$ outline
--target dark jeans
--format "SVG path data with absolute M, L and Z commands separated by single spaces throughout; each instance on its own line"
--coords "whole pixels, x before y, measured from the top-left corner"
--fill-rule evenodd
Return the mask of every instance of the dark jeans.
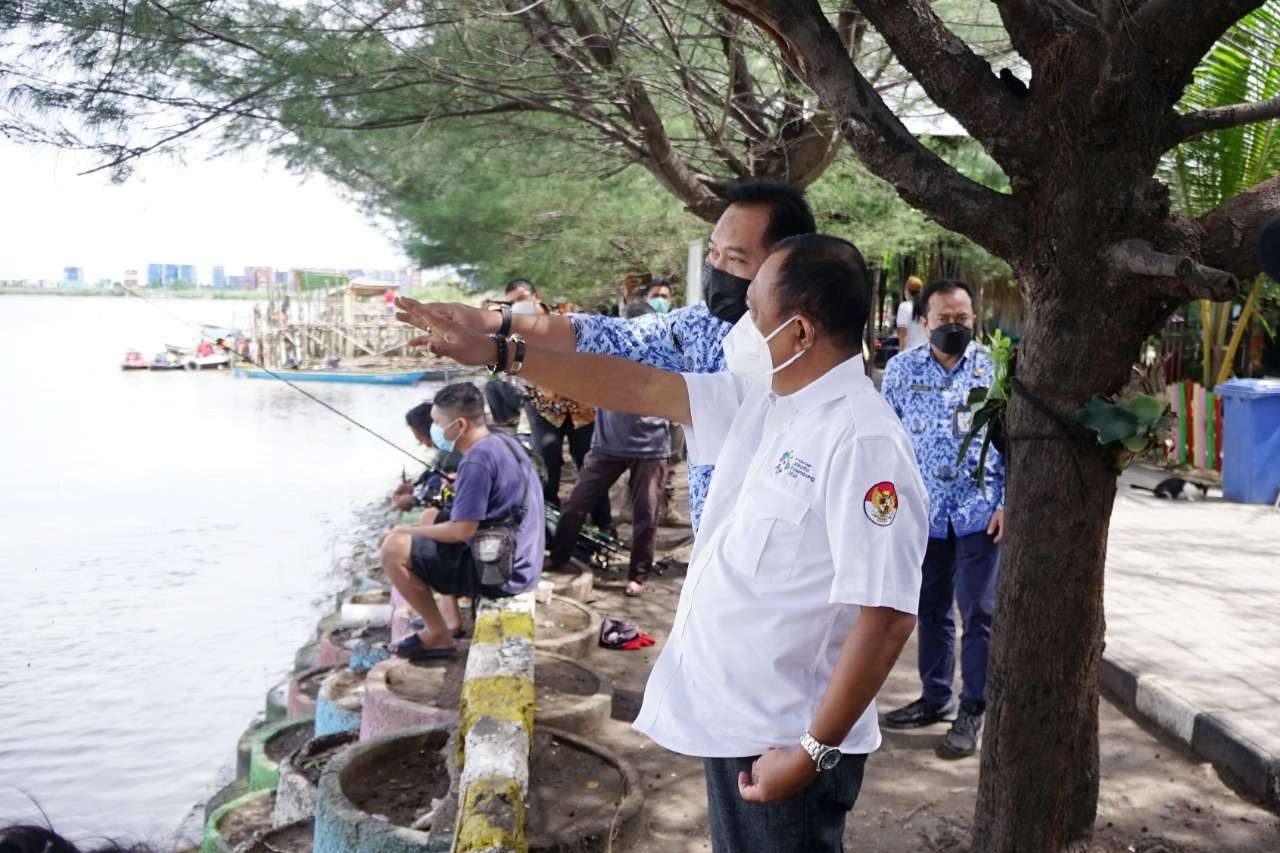
M 953 617 L 953 603 L 958 604 L 963 627 L 961 662 L 962 686 L 961 701 L 974 711 L 982 711 L 985 706 L 989 640 L 994 609 L 1000 547 L 984 531 L 956 538 L 953 532 L 946 538 L 929 538 L 923 567 L 918 622 L 918 663 L 925 701 L 944 706 L 952 701 L 955 663 L 955 625 Z
M 789 800 L 772 803 L 751 803 L 743 800 L 738 789 L 738 772 L 749 772 L 755 758 L 704 758 L 713 853 L 836 853 L 844 850 L 842 839 L 846 819 L 859 794 L 867 756 L 846 754 L 834 769 L 820 773 L 804 790 Z
M 652 570 L 656 535 L 663 488 L 668 464 L 666 459 L 646 459 L 611 456 L 593 449 L 588 453 L 562 514 L 550 547 L 550 562 L 558 568 L 567 564 L 572 554 L 578 533 L 587 513 L 624 473 L 630 471 L 628 494 L 632 509 L 632 534 L 629 579 L 643 583 Z
M 560 507 L 559 489 L 563 464 L 563 442 L 568 439 L 570 455 L 580 472 L 584 466 L 586 456 L 590 449 L 595 424 L 587 424 L 575 429 L 571 417 L 558 427 L 541 416 L 531 404 L 526 409 L 531 427 L 534 449 L 541 455 L 548 475 L 544 487 L 544 501 L 548 506 Z M 608 495 L 604 494 L 591 508 L 591 520 L 597 527 L 612 528 L 612 517 Z

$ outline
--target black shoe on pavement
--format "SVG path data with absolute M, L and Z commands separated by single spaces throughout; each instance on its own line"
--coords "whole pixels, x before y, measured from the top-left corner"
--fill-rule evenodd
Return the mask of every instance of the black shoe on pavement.
M 883 723 L 887 728 L 898 729 L 916 728 L 931 725 L 938 722 L 949 722 L 957 719 L 958 705 L 955 701 L 945 706 L 941 706 L 930 703 L 921 698 L 903 707 L 890 712 L 884 716 Z
M 977 750 L 978 740 L 983 724 L 984 713 L 971 711 L 962 707 L 950 730 L 944 737 L 938 753 L 945 758 L 962 758 L 974 755 Z

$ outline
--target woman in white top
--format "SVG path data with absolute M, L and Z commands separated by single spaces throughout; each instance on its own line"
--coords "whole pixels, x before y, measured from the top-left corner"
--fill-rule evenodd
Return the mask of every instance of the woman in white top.
M 915 316 L 915 304 L 923 288 L 923 282 L 919 277 L 911 276 L 906 281 L 907 297 L 900 303 L 897 313 L 897 328 L 900 352 L 928 342 L 928 334 L 925 330 L 922 317 Z

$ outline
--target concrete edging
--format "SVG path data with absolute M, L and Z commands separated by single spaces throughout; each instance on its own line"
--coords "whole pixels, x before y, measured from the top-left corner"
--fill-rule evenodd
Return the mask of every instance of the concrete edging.
M 1280 756 L 1269 752 L 1220 716 L 1200 709 L 1174 691 L 1157 676 L 1144 675 L 1135 667 L 1104 654 L 1100 669 L 1100 681 L 1122 707 L 1134 712 L 1221 770 L 1226 770 L 1236 778 L 1242 787 L 1274 808 L 1280 806 Z
M 549 727 L 580 736 L 598 731 L 611 716 L 613 700 L 613 686 L 610 678 L 589 668 L 579 660 L 536 649 L 535 654 L 535 696 L 536 690 L 537 666 L 542 663 L 558 663 L 578 669 L 594 680 L 594 691 L 588 695 L 558 694 L 556 707 L 535 707 L 535 724 L 540 727 Z
M 556 594 L 552 596 L 552 603 L 558 602 L 582 613 L 587 617 L 587 625 L 583 628 L 556 638 L 536 639 L 536 633 L 532 644 L 539 651 L 549 652 L 577 659 L 585 658 L 598 641 L 601 622 L 601 617 L 591 608 L 580 601 Z
M 458 739 L 459 757 L 458 813 L 455 828 L 454 853 L 522 853 L 526 850 L 525 811 L 534 711 L 534 600 L 531 592 L 507 598 L 480 602 L 475 613 L 475 629 L 461 692 Z

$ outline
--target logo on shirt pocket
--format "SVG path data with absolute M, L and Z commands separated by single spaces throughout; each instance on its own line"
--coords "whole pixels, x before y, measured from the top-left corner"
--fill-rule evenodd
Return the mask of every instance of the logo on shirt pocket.
M 869 520 L 879 526 L 888 526 L 893 522 L 899 505 L 899 501 L 895 485 L 889 481 L 882 481 L 871 487 L 864 497 L 864 511 Z

